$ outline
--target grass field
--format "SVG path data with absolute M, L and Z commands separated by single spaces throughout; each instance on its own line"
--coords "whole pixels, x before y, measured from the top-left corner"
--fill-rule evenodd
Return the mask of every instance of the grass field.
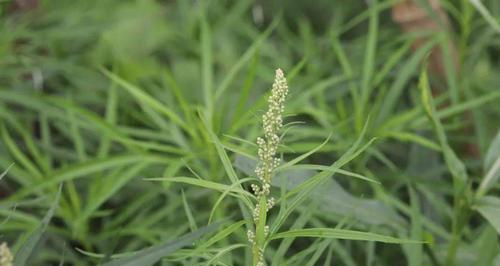
M 442 0 L 439 14 L 424 0 L 414 0 L 433 22 L 444 14 L 449 20 L 432 28 L 409 29 L 393 19 L 398 0 L 349 1 L 345 0 L 287 1 L 215 1 L 94 0 L 84 1 L 42 0 L 30 11 L 13 9 L 14 0 L 0 0 L 0 244 L 0 266 L 19 265 L 301 265 L 500 265 L 500 2 L 496 0 Z M 267 105 L 282 98 L 272 87 L 275 77 L 283 85 L 278 69 L 283 69 L 288 89 L 282 114 Z M 264 189 L 268 184 L 269 192 L 254 193 L 253 188 Z M 267 158 L 261 151 L 276 148 Z M 256 169 L 267 169 L 262 177 Z

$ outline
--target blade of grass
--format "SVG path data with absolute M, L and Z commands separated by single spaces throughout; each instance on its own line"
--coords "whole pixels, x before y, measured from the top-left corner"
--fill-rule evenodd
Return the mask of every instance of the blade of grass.
M 113 174 L 109 176 L 102 177 L 95 181 L 92 185 L 96 189 L 95 193 L 90 194 L 87 200 L 87 202 L 82 212 L 80 217 L 75 220 L 75 224 L 84 223 L 91 217 L 93 213 L 124 186 L 133 178 L 137 176 L 138 173 L 150 164 L 147 162 L 140 162 L 135 165 L 131 166 L 130 168 L 126 168 L 122 171 L 117 171 Z
M 491 27 L 498 33 L 500 33 L 500 25 L 496 19 L 492 16 L 488 10 L 483 4 L 481 1 L 482 0 L 469 0 L 469 1 L 478 11 Z
M 59 199 L 61 195 L 62 185 L 60 185 L 54 201 L 50 208 L 40 223 L 36 228 L 30 235 L 26 241 L 21 245 L 21 247 L 15 255 L 13 264 L 16 266 L 21 266 L 28 265 L 27 263 L 33 254 L 35 247 L 39 242 L 42 236 L 46 230 L 59 204 Z
M 496 181 L 500 180 L 500 157 L 496 159 L 496 160 L 485 176 L 480 185 L 476 193 L 477 196 L 480 197 L 484 196 L 489 189 L 492 188 Z
M 477 210 L 495 229 L 500 236 L 500 197 L 486 196 L 482 198 L 478 201 L 479 202 L 472 207 Z
M 8 172 L 10 169 L 14 164 L 14 163 L 10 164 L 0 175 L 0 180 L 2 180 Z
M 463 188 L 468 178 L 465 168 L 463 164 L 458 158 L 454 152 L 449 145 L 447 140 L 446 133 L 438 117 L 437 117 L 435 108 L 432 99 L 431 93 L 429 87 L 427 72 L 424 69 L 421 73 L 419 81 L 419 86 L 421 94 L 421 100 L 425 110 L 428 117 L 432 123 L 434 129 L 437 136 L 447 165 L 457 183 L 460 192 Z
M 270 231 L 271 235 L 279 229 L 286 219 L 299 204 L 305 200 L 313 189 L 321 184 L 338 169 L 339 169 L 353 159 L 360 153 L 370 145 L 372 141 L 368 142 L 365 146 L 358 150 L 357 149 L 364 137 L 367 128 L 368 122 L 367 122 L 360 135 L 356 141 L 347 152 L 343 154 L 340 158 L 331 165 L 329 171 L 323 171 L 310 178 L 310 179 L 295 188 L 282 197 L 279 201 L 280 201 L 284 198 L 288 198 L 295 194 L 298 194 L 293 200 L 284 212 L 280 214 L 273 223 Z
M 189 225 L 192 232 L 196 231 L 198 228 L 196 224 L 196 222 L 193 215 L 185 196 L 184 190 L 181 190 L 181 193 L 184 210 L 188 219 Z
M 95 159 L 65 167 L 51 174 L 49 178 L 42 180 L 31 186 L 22 188 L 6 200 L 6 202 L 14 202 L 30 194 L 60 183 L 65 181 L 72 180 L 86 176 L 101 171 L 114 168 L 115 167 L 133 164 L 143 162 L 148 162 L 161 164 L 165 164 L 165 158 L 162 158 L 154 156 L 141 154 L 135 155 L 123 155 L 111 157 L 104 159 Z
M 222 224 L 218 222 L 201 228 L 193 232 L 182 236 L 174 240 L 170 240 L 170 241 L 143 249 L 136 252 L 131 256 L 126 257 L 118 259 L 102 264 L 102 266 L 138 266 L 136 265 L 146 266 L 153 265 L 163 257 L 167 256 L 185 246 L 192 245 L 193 242 L 198 239 L 209 233 L 213 232 Z
M 272 235 L 269 240 L 272 240 L 284 238 L 308 237 L 321 238 L 328 238 L 337 239 L 354 240 L 371 241 L 387 243 L 398 244 L 410 243 L 417 244 L 422 242 L 413 240 L 394 238 L 395 237 L 386 236 L 368 232 L 364 232 L 351 230 L 340 229 L 324 228 L 308 228 L 306 229 L 297 229 L 279 233 Z
M 200 10 L 200 41 L 202 80 L 203 83 L 201 85 L 203 93 L 205 105 L 205 114 L 204 118 L 208 123 L 211 129 L 213 125 L 214 105 L 216 98 L 214 97 L 213 70 L 212 38 L 210 26 L 208 20 L 206 16 L 207 9 L 207 5 L 206 1 L 201 1 L 199 6 Z
M 181 183 L 202 187 L 218 191 L 223 192 L 229 191 L 235 193 L 235 195 L 243 197 L 244 194 L 247 197 L 251 197 L 254 195 L 247 191 L 242 189 L 240 183 L 236 182 L 237 187 L 233 187 L 229 185 L 214 182 L 205 180 L 187 177 L 162 177 L 160 178 L 146 178 L 143 180 L 150 181 L 161 181 Z
M 331 133 L 328 138 L 321 144 L 310 151 L 297 157 L 294 159 L 283 164 L 276 168 L 276 172 L 277 170 L 278 172 L 290 167 L 298 163 L 316 152 L 321 149 L 324 145 L 328 143 L 331 137 Z
M 388 132 L 384 132 L 379 136 L 382 137 L 389 137 L 402 141 L 406 142 L 407 141 L 413 142 L 422 146 L 433 150 L 440 151 L 441 149 L 439 145 L 433 141 L 429 140 L 426 138 L 416 134 L 410 132 L 390 131 Z
M 160 102 L 139 88 L 131 84 L 108 70 L 101 67 L 101 72 L 104 74 L 114 82 L 119 85 L 126 90 L 135 98 L 139 101 L 144 103 L 148 106 L 163 114 L 170 119 L 176 124 L 182 128 L 192 136 L 193 136 L 192 129 L 186 125 L 184 121 L 173 111 L 164 104 Z
M 215 214 L 216 209 L 222 201 L 222 200 L 232 191 L 228 189 L 222 193 L 216 201 L 213 206 L 209 216 L 208 223 L 210 223 Z M 254 181 L 254 178 L 243 178 L 245 179 L 241 179 L 238 183 L 233 184 L 228 188 L 233 188 L 236 186 L 245 182 L 252 181 Z M 250 207 L 252 206 L 247 206 Z
M 406 85 L 414 74 L 422 60 L 437 43 L 439 39 L 433 38 L 426 43 L 407 60 L 401 69 L 396 78 L 392 84 L 384 100 L 384 104 L 382 105 L 377 118 L 375 124 L 379 125 L 386 120 L 393 111 L 396 106 L 399 97 Z
M 221 261 L 217 261 L 220 257 L 233 250 L 239 248 L 247 247 L 247 245 L 243 244 L 234 244 L 225 247 L 221 249 L 214 255 L 213 255 L 211 259 L 207 261 L 204 265 L 207 266 L 213 265 L 217 265 L 218 263 L 215 262 L 219 262 Z
M 40 180 L 43 176 L 41 172 L 31 161 L 18 147 L 15 142 L 12 138 L 4 124 L 0 122 L 0 133 L 2 138 L 8 149 L 12 153 L 13 157 L 19 161 L 19 164 L 23 166 L 29 173 L 35 177 L 35 180 Z
M 373 78 L 375 67 L 375 60 L 377 44 L 378 32 L 379 31 L 378 26 L 379 22 L 378 19 L 379 15 L 376 6 L 378 5 L 378 1 L 370 1 L 369 11 L 370 10 L 369 26 L 364 57 L 362 80 L 361 81 L 361 89 L 360 102 L 361 100 L 360 108 L 356 109 L 358 111 L 355 115 L 355 123 L 356 131 L 360 132 L 362 128 L 365 114 L 364 110 L 368 103 L 369 97 L 373 88 L 371 84 Z
M 231 83 L 235 78 L 238 73 L 243 67 L 254 55 L 260 47 L 265 40 L 266 40 L 276 27 L 281 19 L 279 15 L 275 15 L 273 20 L 265 31 L 259 35 L 259 37 L 255 40 L 234 65 L 225 76 L 224 79 L 218 87 L 215 93 L 215 100 L 219 100 L 223 94 L 229 87 Z M 256 65 L 258 65 L 258 60 L 256 60 Z
M 417 241 L 421 241 L 422 235 L 422 225 L 420 209 L 419 199 L 415 191 L 411 186 L 407 189 L 409 190 L 411 206 L 411 226 L 410 233 L 411 239 Z M 409 266 L 419 266 L 423 264 L 423 246 L 420 244 L 415 244 L 413 245 L 406 245 L 409 254 L 408 255 Z

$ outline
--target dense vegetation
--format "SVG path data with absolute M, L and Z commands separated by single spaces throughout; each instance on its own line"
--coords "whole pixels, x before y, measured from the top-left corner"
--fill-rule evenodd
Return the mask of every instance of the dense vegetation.
M 445 0 L 440 3 L 450 23 L 427 31 L 404 31 L 391 17 L 391 10 L 400 0 L 338 1 L 162 1 L 146 0 L 40 1 L 38 7 L 28 11 L 12 10 L 13 1 L 0 0 L 0 242 L 8 243 L 16 265 L 252 265 L 256 263 L 247 234 L 254 229 L 253 209 L 257 202 L 250 185 L 259 183 L 255 173 L 258 156 L 257 137 L 264 135 L 262 116 L 266 111 L 276 68 L 283 68 L 289 87 L 277 156 L 281 159 L 270 185 L 276 204 L 267 214 L 268 232 L 258 245 L 266 246 L 263 258 L 267 265 L 500 265 L 500 121 L 500 31 L 498 25 L 500 2 L 496 0 Z M 424 0 L 416 1 L 429 9 Z

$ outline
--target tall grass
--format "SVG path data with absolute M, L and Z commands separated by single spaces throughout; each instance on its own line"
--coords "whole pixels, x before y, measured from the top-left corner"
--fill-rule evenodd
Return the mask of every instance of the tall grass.
M 494 265 L 499 262 L 500 202 L 499 196 L 500 155 L 498 70 L 499 36 L 494 26 L 500 12 L 497 1 L 473 1 L 442 1 L 453 25 L 449 31 L 405 34 L 389 19 L 390 9 L 397 1 L 374 1 L 355 3 L 348 1 L 289 2 L 285 7 L 273 2 L 233 1 L 61 1 L 41 1 L 40 10 L 24 14 L 12 14 L 8 7 L 11 1 L 0 1 L 2 24 L 0 28 L 0 210 L 0 243 L 6 242 L 14 256 L 14 265 L 247 265 L 260 261 L 271 265 Z M 260 230 L 259 248 L 264 248 L 256 261 L 246 232 L 256 230 L 252 212 L 259 201 L 250 186 L 258 181 L 255 170 L 259 163 L 256 139 L 263 134 L 262 117 L 266 110 L 276 67 L 284 68 L 290 89 L 285 108 L 283 134 L 276 155 L 281 160 L 269 185 L 276 204 L 266 216 L 267 235 Z M 457 42 L 461 73 L 444 53 L 445 79 L 426 72 L 422 63 L 433 46 L 447 47 L 450 42 Z M 417 36 L 426 36 L 427 42 L 414 51 L 412 44 Z

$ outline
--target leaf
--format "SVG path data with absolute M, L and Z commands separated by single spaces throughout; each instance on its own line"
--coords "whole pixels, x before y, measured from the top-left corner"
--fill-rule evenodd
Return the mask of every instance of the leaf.
M 0 123 L 0 136 L 1 138 L 12 155 L 19 163 L 21 165 L 27 170 L 30 174 L 40 180 L 43 176 L 39 169 L 21 149 L 10 135 L 7 129 L 3 123 Z
M 27 265 L 28 260 L 32 255 L 33 251 L 35 247 L 39 242 L 42 236 L 46 230 L 50 222 L 51 218 L 52 218 L 59 203 L 59 199 L 61 194 L 62 188 L 62 184 L 61 184 L 57 193 L 54 201 L 52 205 L 40 223 L 37 227 L 26 240 L 22 245 L 14 257 L 14 266 L 22 266 Z
M 200 238 L 205 234 L 210 233 L 216 230 L 222 222 L 218 222 L 201 228 L 191 233 L 182 236 L 174 240 L 171 240 L 167 242 L 149 247 L 138 251 L 133 254 L 135 255 L 114 260 L 101 265 L 104 266 L 135 266 L 139 265 L 144 266 L 152 265 L 158 261 L 163 257 L 167 256 L 172 253 L 183 247 L 193 244 L 194 241 Z
M 322 143 L 313 149 L 308 152 L 297 157 L 292 160 L 281 165 L 275 170 L 278 171 L 294 165 L 305 159 L 319 150 L 326 144 L 328 143 L 331 137 L 331 133 L 326 140 Z
M 15 163 L 13 163 L 9 165 L 5 171 L 0 174 L 0 180 L 2 180 L 9 170 L 14 164 Z
M 378 225 L 388 225 L 405 224 L 405 222 L 393 209 L 383 202 L 375 199 L 360 199 L 345 191 L 344 188 L 333 179 L 329 179 L 326 183 L 318 187 L 311 192 L 310 198 L 317 203 L 318 207 L 321 211 L 341 216 L 352 217 L 367 224 Z M 272 180 L 271 185 L 279 188 L 284 183 L 287 190 L 293 189 L 299 186 L 311 177 L 316 175 L 317 171 L 304 168 L 302 169 L 292 169 L 279 171 Z M 237 155 L 234 166 L 248 175 L 254 175 L 253 169 L 255 169 L 256 164 L 256 160 L 242 155 Z M 350 172 L 342 170 L 337 170 L 337 173 L 349 175 Z
M 196 222 L 185 196 L 185 194 L 183 190 L 181 190 L 181 194 L 184 208 L 186 215 L 187 216 L 191 231 L 194 231 L 198 229 Z
M 496 265 L 492 262 L 499 253 L 500 255 L 500 246 L 498 243 L 498 237 L 494 228 L 490 226 L 485 226 L 480 228 L 480 232 L 476 233 L 476 236 L 472 245 L 473 250 L 470 250 L 477 255 L 476 260 L 473 265 Z
M 477 196 L 480 197 L 486 194 L 487 190 L 491 188 L 500 177 L 500 130 L 491 144 L 486 154 L 484 162 L 484 170 L 486 174 L 479 187 L 477 191 Z
M 449 145 L 447 140 L 446 133 L 442 124 L 437 116 L 435 108 L 433 103 L 429 85 L 427 73 L 424 66 L 422 69 L 419 80 L 419 87 L 421 94 L 421 100 L 428 117 L 432 123 L 435 132 L 438 138 L 444 157 L 446 164 L 452 175 L 455 181 L 454 183 L 459 188 L 455 191 L 458 193 L 463 189 L 468 178 L 465 166 L 459 159 Z
M 245 224 L 245 220 L 242 220 L 234 223 L 228 226 L 226 226 L 221 230 L 215 234 L 215 235 L 199 244 L 195 249 L 191 250 L 187 250 L 185 255 L 178 258 L 182 259 L 186 259 L 197 255 L 205 251 L 205 250 L 221 240 L 226 239 L 226 237 L 230 235 L 240 228 L 241 226 Z
M 492 167 L 494 163 L 497 158 L 500 158 L 500 130 L 499 130 L 496 135 L 489 148 L 486 154 L 484 161 L 484 170 L 486 171 Z
M 487 191 L 489 188 L 493 187 L 495 183 L 500 177 L 500 157 L 498 157 L 488 171 L 486 175 L 480 185 L 476 194 L 480 197 L 484 195 Z
M 142 170 L 150 164 L 144 162 L 136 164 L 129 168 L 126 168 L 120 171 L 116 171 L 115 173 L 105 177 L 93 181 L 89 193 L 94 192 L 88 195 L 88 200 L 80 216 L 75 219 L 75 230 L 80 229 L 83 224 L 87 221 L 96 210 L 123 187 Z
M 420 205 L 418 195 L 412 187 L 409 187 L 409 191 L 411 204 L 411 238 L 415 240 L 420 240 L 422 236 L 422 217 Z M 422 265 L 423 251 L 423 245 L 408 245 L 406 247 L 408 254 L 408 258 L 409 264 L 407 265 L 413 266 L 417 266 Z
M 205 180 L 187 177 L 163 177 L 159 178 L 146 178 L 143 180 L 150 181 L 161 181 L 172 182 L 183 183 L 215 190 L 221 192 L 230 191 L 239 194 L 245 195 L 250 197 L 254 196 L 246 190 L 244 190 L 240 187 L 233 187 L 229 185 L 224 184 Z
M 220 140 L 207 123 L 207 121 L 203 121 L 206 129 L 208 133 L 210 140 L 212 141 L 216 148 L 217 153 L 223 165 L 224 169 L 230 180 L 232 184 L 238 184 L 237 187 L 238 189 L 243 190 L 242 185 L 237 183 L 239 179 L 233 167 L 228 155 L 225 150 L 223 145 Z M 251 202 L 247 194 L 242 194 L 244 202 L 248 206 L 252 206 Z
M 12 202 L 32 193 L 59 183 L 65 181 L 71 180 L 91 174 L 120 166 L 129 165 L 141 162 L 150 162 L 163 163 L 166 161 L 159 157 L 141 154 L 137 154 L 135 155 L 118 155 L 113 157 L 109 157 L 105 159 L 95 159 L 63 168 L 53 173 L 47 178 L 29 187 L 25 187 L 10 197 L 7 201 Z
M 235 64 L 231 68 L 225 76 L 223 80 L 217 88 L 215 95 L 215 99 L 219 100 L 220 98 L 231 83 L 235 78 L 239 71 L 243 68 L 245 63 L 249 61 L 254 53 L 255 53 L 265 40 L 272 32 L 276 26 L 277 26 L 281 16 L 276 16 L 265 31 L 259 35 L 256 39 Z
M 499 235 L 500 235 L 500 197 L 486 196 L 482 198 L 481 198 L 476 206 L 472 207 L 477 210 L 496 230 Z
M 306 229 L 300 229 L 292 230 L 275 234 L 276 235 L 271 236 L 270 240 L 281 239 L 281 238 L 300 237 L 328 238 L 339 239 L 351 240 L 374 241 L 379 242 L 399 244 L 408 243 L 421 243 L 423 242 L 412 240 L 400 239 L 388 236 L 381 235 L 373 233 L 350 230 L 341 229 L 323 228 L 308 228 Z
M 382 133 L 388 137 L 391 137 L 401 141 L 408 141 L 413 142 L 430 149 L 438 151 L 440 150 L 440 146 L 434 142 L 426 138 L 414 133 L 408 132 L 404 132 L 392 130 L 392 131 Z
M 391 113 L 394 113 L 394 109 L 401 94 L 403 90 L 413 76 L 415 71 L 422 60 L 432 49 L 437 43 L 437 39 L 431 39 L 427 42 L 405 62 L 401 69 L 398 73 L 395 80 L 391 86 L 384 100 L 384 105 L 382 106 L 376 121 L 376 124 L 380 124 L 385 121 L 389 117 Z
M 119 85 L 126 90 L 135 98 L 139 101 L 143 103 L 157 111 L 163 114 L 189 133 L 192 133 L 192 131 L 178 115 L 174 111 L 170 109 L 163 103 L 159 101 L 139 88 L 126 81 L 120 77 L 109 71 L 105 69 L 100 69 L 104 74 L 114 82 Z
M 214 104 L 213 81 L 214 70 L 213 57 L 213 47 L 212 34 L 210 26 L 207 17 L 207 6 L 205 2 L 201 2 L 200 7 L 200 40 L 201 62 L 202 90 L 206 109 L 206 118 L 210 126 L 211 125 L 214 108 Z
M 202 248 L 207 248 L 218 242 L 224 239 L 238 229 L 243 225 L 246 224 L 244 220 L 233 223 L 229 226 L 227 226 L 215 235 L 206 241 L 200 244 L 201 249 Z
M 497 21 L 490 13 L 486 8 L 481 1 L 482 0 L 469 0 L 469 1 L 477 10 L 483 17 L 492 28 L 498 33 L 500 33 L 500 25 Z

